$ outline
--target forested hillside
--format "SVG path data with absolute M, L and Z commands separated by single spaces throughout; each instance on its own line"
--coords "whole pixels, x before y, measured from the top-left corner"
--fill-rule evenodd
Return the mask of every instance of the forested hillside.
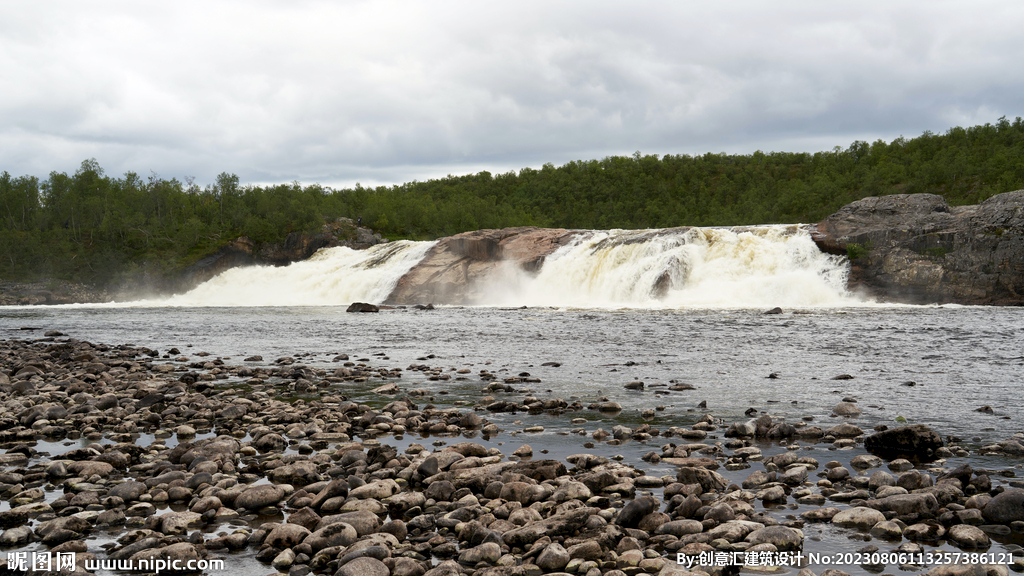
M 272 186 L 241 185 L 237 176 L 225 173 L 208 186 L 129 173 L 119 177 L 107 175 L 95 159 L 86 160 L 74 174 L 52 172 L 46 180 L 0 173 L 0 279 L 28 281 L 50 278 L 104 284 L 170 275 L 240 235 L 259 243 L 280 242 L 289 232 L 319 229 L 325 220 L 343 216 L 357 218 L 389 238 L 429 239 L 474 229 L 525 225 L 593 229 L 815 222 L 847 203 L 867 196 L 923 192 L 942 194 L 951 205 L 972 204 L 998 193 L 1024 188 L 1024 122 L 1018 117 L 1012 123 L 1002 117 L 997 123 L 875 143 L 856 141 L 848 147 L 817 153 L 756 152 L 745 156 L 720 154 L 611 157 L 499 174 L 481 173 L 385 187 L 341 189 L 295 183 Z

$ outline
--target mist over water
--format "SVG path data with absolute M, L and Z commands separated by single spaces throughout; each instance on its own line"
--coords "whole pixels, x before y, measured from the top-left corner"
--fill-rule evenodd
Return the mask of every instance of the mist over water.
M 539 273 L 525 272 L 510 262 L 480 280 L 484 297 L 474 303 L 487 306 L 548 306 L 582 308 L 718 308 L 831 307 L 864 304 L 845 291 L 848 268 L 847 259 L 819 252 L 806 230 L 796 224 L 755 227 L 582 232 L 566 245 L 547 257 Z M 354 301 L 383 303 L 402 276 L 419 263 L 435 243 L 399 241 L 360 251 L 343 248 L 322 249 L 309 260 L 282 267 L 257 266 L 231 269 L 182 296 L 136 303 L 145 306 L 319 306 L 346 305 Z
M 230 269 L 185 294 L 162 300 L 148 301 L 144 304 L 159 306 L 327 306 L 346 305 L 352 302 L 382 302 L 390 293 L 399 279 L 422 259 L 435 242 L 419 242 L 399 241 L 375 246 L 366 250 L 355 250 L 345 247 L 323 248 L 309 259 L 283 267 L 262 266 L 242 267 Z

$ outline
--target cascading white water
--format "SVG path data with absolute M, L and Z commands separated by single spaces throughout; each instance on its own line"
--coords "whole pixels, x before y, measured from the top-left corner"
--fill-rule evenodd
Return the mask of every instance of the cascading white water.
M 283 267 L 262 266 L 242 267 L 230 269 L 185 294 L 152 304 L 174 306 L 306 306 L 347 305 L 353 302 L 379 303 L 385 300 L 401 277 L 420 261 L 435 242 L 398 241 L 379 245 L 363 250 L 353 250 L 346 247 L 322 248 L 309 259 Z
M 593 308 L 746 308 L 848 306 L 860 303 L 845 290 L 848 267 L 846 259 L 821 253 L 804 228 L 795 224 L 757 227 L 595 231 L 578 233 L 572 242 L 549 255 L 538 273 L 527 273 L 511 263 L 491 269 L 489 277 L 476 279 L 479 305 L 518 305 Z M 358 251 L 342 247 L 319 250 L 311 259 L 282 267 L 256 266 L 230 269 L 187 293 L 164 300 L 136 302 L 129 305 L 146 306 L 337 306 L 358 302 L 384 303 L 401 277 L 423 259 L 435 242 L 397 241 Z
M 808 232 L 796 224 L 738 228 L 703 228 L 627 231 L 597 231 L 579 237 L 547 258 L 540 273 L 533 277 L 505 278 L 504 289 L 496 287 L 494 304 L 513 304 L 573 307 L 709 307 L 720 308 L 836 306 L 857 303 L 845 290 L 848 267 L 844 258 L 823 254 L 812 241 Z

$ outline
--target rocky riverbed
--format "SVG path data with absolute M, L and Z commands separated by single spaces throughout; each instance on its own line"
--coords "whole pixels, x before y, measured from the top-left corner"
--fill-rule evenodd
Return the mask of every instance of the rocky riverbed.
M 50 330 L 42 338 L 0 341 L 0 495 L 0 545 L 8 552 L 74 553 L 79 574 L 98 561 L 224 559 L 227 571 L 367 576 L 575 574 L 579 576 L 700 573 L 731 574 L 741 570 L 765 573 L 859 573 L 1000 574 L 1023 570 L 1024 484 L 1015 478 L 1024 449 L 1024 434 L 1008 432 L 1003 442 L 975 446 L 920 425 L 866 431 L 857 426 L 858 399 L 846 398 L 835 407 L 836 421 L 819 427 L 811 418 L 788 423 L 752 408 L 745 419 L 727 423 L 706 412 L 694 412 L 692 426 L 659 426 L 665 405 L 652 405 L 634 425 L 601 426 L 601 416 L 621 410 L 613 396 L 587 401 L 541 393 L 536 377 L 434 365 L 430 356 L 405 367 L 386 367 L 387 357 L 359 358 L 337 355 L 329 367 L 304 365 L 302 357 L 225 359 L 200 351 L 92 344 Z M 838 535 L 854 545 L 860 562 L 786 567 L 765 565 L 780 552 L 836 552 L 828 540 Z M 979 566 L 921 561 L 926 553 L 972 553 Z M 458 381 L 480 390 L 474 397 L 445 398 L 445 385 Z M 650 383 L 628 382 L 622 394 L 654 389 Z M 537 423 L 555 419 L 567 424 L 555 435 Z M 685 392 L 687 385 L 676 381 L 657 389 L 666 394 Z M 618 454 L 630 446 L 644 455 L 633 463 Z M 986 467 L 962 463 L 969 457 L 985 458 Z
M 89 303 L 110 301 L 113 297 L 107 290 L 98 287 L 64 281 L 52 280 L 47 282 L 25 283 L 0 281 L 0 306 L 23 305 L 50 305 L 76 303 Z

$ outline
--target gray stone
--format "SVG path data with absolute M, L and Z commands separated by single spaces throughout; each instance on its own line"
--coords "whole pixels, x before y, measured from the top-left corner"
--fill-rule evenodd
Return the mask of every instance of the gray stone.
M 251 510 L 257 510 L 269 506 L 275 505 L 283 499 L 285 495 L 284 490 L 276 486 L 270 485 L 257 485 L 247 488 L 236 497 L 235 502 L 235 507 Z
M 1024 521 L 1024 490 L 1020 489 L 1008 489 L 994 497 L 984 506 L 983 511 L 985 519 L 991 522 L 1003 524 L 1008 524 L 1015 521 Z
M 959 547 L 965 549 L 986 549 L 991 545 L 991 541 L 988 535 L 983 531 L 977 527 L 964 524 L 959 524 L 951 527 L 948 531 L 946 536 L 948 540 L 952 541 Z
M 473 566 L 480 562 L 485 562 L 489 564 L 495 564 L 501 556 L 501 548 L 497 543 L 491 542 L 486 542 L 464 551 L 460 553 L 459 562 L 471 566 Z
M 552 543 L 547 546 L 537 558 L 536 564 L 547 573 L 557 572 L 562 570 L 569 562 L 570 556 L 564 547 L 557 543 Z
M 915 303 L 953 302 L 964 304 L 1024 304 L 1024 205 L 1024 190 L 997 194 L 977 205 L 950 207 L 941 196 L 930 194 L 901 194 L 865 198 L 847 205 L 815 226 L 812 236 L 822 251 L 846 255 L 848 250 L 857 245 L 866 251 L 853 268 L 848 281 L 888 300 Z
M 760 544 L 771 544 L 781 551 L 795 551 L 801 549 L 803 545 L 803 532 L 797 529 L 779 525 L 766 527 L 753 531 L 745 537 L 745 541 L 755 545 Z
M 885 517 L 880 511 L 863 506 L 859 506 L 841 511 L 832 517 L 832 523 L 842 526 L 868 530 L 880 522 L 884 521 Z

